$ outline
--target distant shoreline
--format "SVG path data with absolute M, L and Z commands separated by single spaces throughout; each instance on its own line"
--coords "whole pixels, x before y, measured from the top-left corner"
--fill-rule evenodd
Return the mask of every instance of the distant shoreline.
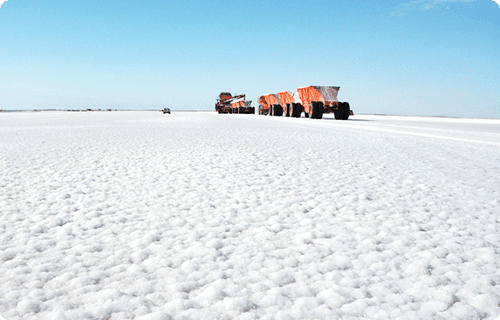
M 101 112 L 122 111 L 150 111 L 148 112 L 155 111 L 162 111 L 162 109 L 21 109 L 19 110 L 0 110 L 0 114 L 2 112 Z M 171 111 L 180 112 L 217 112 L 214 110 L 173 110 Z
M 162 111 L 162 109 L 22 109 L 20 110 L 0 110 L 0 113 L 7 113 L 30 112 L 94 112 L 129 111 L 140 111 L 155 112 Z M 500 117 L 461 117 L 457 116 L 435 115 L 411 115 L 389 114 L 367 113 L 355 113 L 354 116 L 366 115 L 383 116 L 411 117 L 431 118 L 429 117 L 439 118 L 466 119 L 485 119 L 500 120 Z M 171 109 L 172 112 L 211 112 L 216 113 L 216 110 L 177 110 Z

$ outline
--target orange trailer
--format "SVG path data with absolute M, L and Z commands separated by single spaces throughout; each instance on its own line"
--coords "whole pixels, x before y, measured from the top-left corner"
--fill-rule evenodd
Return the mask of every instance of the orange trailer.
M 288 118 L 289 116 L 296 117 L 300 117 L 301 114 L 303 110 L 303 106 L 301 105 L 300 101 L 297 96 L 297 95 L 290 91 L 284 91 L 282 92 L 278 92 L 279 101 L 280 101 L 282 108 L 282 113 L 284 113 Z
M 259 105 L 258 114 L 261 115 L 267 115 L 269 112 L 269 105 L 268 105 L 264 95 L 263 95 L 259 97 Z
M 268 95 L 264 95 L 259 98 L 259 114 L 264 115 L 277 115 L 275 114 L 274 114 L 278 108 L 275 107 L 280 104 L 279 103 L 277 94 L 266 94 Z
M 251 106 L 251 101 L 246 101 L 242 99 L 240 99 L 231 103 L 232 113 L 237 113 L 244 114 L 255 113 L 255 111 Z
M 306 117 L 310 117 L 314 119 L 321 119 L 324 113 L 334 113 L 336 119 L 347 120 L 350 114 L 350 107 L 348 102 L 339 102 L 337 97 L 340 87 L 328 86 L 308 86 L 306 87 L 297 88 L 298 95 L 302 103 Z

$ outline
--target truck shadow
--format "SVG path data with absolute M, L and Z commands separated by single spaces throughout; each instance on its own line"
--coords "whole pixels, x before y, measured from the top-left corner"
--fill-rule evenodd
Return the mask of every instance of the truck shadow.
M 320 120 L 336 121 L 373 121 L 375 120 L 361 119 L 353 119 L 343 120 L 339 120 L 332 118 L 323 118 Z

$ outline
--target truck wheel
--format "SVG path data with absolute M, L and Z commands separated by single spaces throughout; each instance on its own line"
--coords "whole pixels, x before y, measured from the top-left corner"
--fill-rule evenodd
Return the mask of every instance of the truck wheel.
M 305 118 L 309 118 L 309 113 L 305 112 L 305 114 L 304 112 Z
M 300 118 L 303 110 L 302 105 L 299 103 L 293 103 L 292 106 L 292 117 Z
M 291 110 L 290 104 L 286 104 L 286 117 L 290 117 L 290 108 Z
M 317 103 L 315 102 L 311 102 L 312 109 L 311 116 L 310 114 L 311 119 L 316 119 L 317 117 L 318 109 L 317 111 L 318 107 L 317 109 Z
M 317 117 L 318 119 L 322 119 L 324 111 L 324 106 L 323 101 L 322 103 L 321 101 L 317 103 L 318 107 L 318 112 Z
M 351 110 L 350 112 L 350 106 L 348 102 L 344 102 L 344 115 L 342 119 L 343 120 L 348 120 Z
M 295 104 L 297 105 L 297 118 L 300 118 L 302 113 L 304 110 L 303 106 L 301 106 L 303 105 L 299 103 Z
M 334 113 L 335 119 L 337 120 L 341 120 L 343 119 L 343 115 L 344 103 L 340 101 L 337 109 Z

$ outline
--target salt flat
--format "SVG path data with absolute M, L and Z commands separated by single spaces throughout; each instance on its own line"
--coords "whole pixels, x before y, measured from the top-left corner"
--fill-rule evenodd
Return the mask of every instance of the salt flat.
M 452 319 L 495 319 L 500 312 L 500 120 L 399 117 L 357 115 L 346 121 L 281 118 L 252 115 L 219 115 L 212 112 L 181 112 L 164 115 L 159 112 L 88 112 L 0 113 L 0 313 L 5 319 Z

